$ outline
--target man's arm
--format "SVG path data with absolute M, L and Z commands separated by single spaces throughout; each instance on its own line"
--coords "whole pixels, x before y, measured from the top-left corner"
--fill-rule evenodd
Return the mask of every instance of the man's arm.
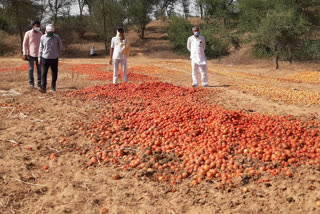
M 29 35 L 27 32 L 24 37 L 23 44 L 23 56 L 24 54 L 23 59 L 26 60 L 27 60 L 27 56 L 29 53 Z
M 110 51 L 110 55 L 109 64 L 112 65 L 112 61 L 114 49 L 115 44 L 114 43 L 114 39 L 112 38 L 111 42 Z
M 114 48 L 110 48 L 110 57 L 109 62 L 110 66 L 112 63 L 112 58 L 114 50 Z
M 206 43 L 204 37 L 203 38 L 203 45 L 204 51 L 206 47 Z
M 61 38 L 59 36 L 58 48 L 59 52 L 64 50 L 64 49 Z
M 190 53 L 191 51 L 191 41 L 189 36 L 187 43 L 187 48 Z
M 38 55 L 38 59 L 41 64 L 41 60 L 43 51 L 43 40 L 41 36 L 39 50 Z

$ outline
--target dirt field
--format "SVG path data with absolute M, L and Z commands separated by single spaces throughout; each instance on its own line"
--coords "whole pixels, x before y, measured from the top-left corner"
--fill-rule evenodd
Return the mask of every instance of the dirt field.
M 100 64 L 104 73 L 110 76 L 112 71 L 105 58 L 83 59 L 61 58 L 56 93 L 41 94 L 37 89 L 28 89 L 26 63 L 18 58 L 0 58 L 0 113 L 1 117 L 0 128 L 0 213 L 171 213 L 320 213 L 320 166 L 303 164 L 297 167 L 292 167 L 293 176 L 272 176 L 269 182 L 259 183 L 253 180 L 246 182 L 244 178 L 234 187 L 225 189 L 217 188 L 217 181 L 204 181 L 197 185 L 190 185 L 192 178 L 187 178 L 173 188 L 168 182 L 160 182 L 144 177 L 137 176 L 138 169 L 126 170 L 109 165 L 105 166 L 100 163 L 89 167 L 86 151 L 92 149 L 93 145 L 74 122 L 90 123 L 97 120 L 106 107 L 105 103 L 96 101 L 86 101 L 66 96 L 66 92 L 73 91 L 95 85 L 100 86 L 111 83 L 111 78 L 107 80 L 90 79 L 87 75 L 71 71 L 74 66 L 87 64 L 94 65 Z M 303 121 L 320 120 L 320 63 L 299 63 L 289 64 L 282 62 L 279 70 L 274 70 L 272 62 L 264 61 L 246 60 L 246 54 L 237 53 L 225 59 L 209 61 L 209 88 L 203 89 L 208 91 L 210 102 L 229 110 L 242 111 L 246 114 L 291 115 Z M 189 88 L 191 83 L 190 63 L 187 57 L 174 54 L 167 49 L 159 49 L 167 45 L 167 41 L 159 39 L 164 35 L 153 31 L 146 34 L 148 38 L 145 43 L 133 48 L 133 56 L 128 59 L 129 67 L 136 68 L 135 73 L 158 78 L 155 80 Z M 159 68 L 158 72 L 150 72 L 140 69 L 147 66 Z M 142 82 L 134 79 L 129 77 L 129 82 Z

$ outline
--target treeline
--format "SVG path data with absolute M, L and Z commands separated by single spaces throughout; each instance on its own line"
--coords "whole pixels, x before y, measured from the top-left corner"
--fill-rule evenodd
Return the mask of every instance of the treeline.
M 138 31 L 143 40 L 146 26 L 153 18 L 168 20 L 168 37 L 173 47 L 179 51 L 185 51 L 187 38 L 191 32 L 191 26 L 187 17 L 196 16 L 200 19 L 199 23 L 202 34 L 206 37 L 207 43 L 206 53 L 208 57 L 219 57 L 228 54 L 230 48 L 238 48 L 243 44 L 248 43 L 253 44 L 253 55 L 257 57 L 275 57 L 277 68 L 279 59 L 286 60 L 310 60 L 319 58 L 320 42 L 319 43 L 320 0 L 0 0 L 0 45 L 5 35 L 12 33 L 19 34 L 22 42 L 24 32 L 29 29 L 33 20 L 40 20 L 43 24 L 54 23 L 57 31 L 67 45 L 74 41 L 70 34 L 77 34 L 80 38 L 84 36 L 86 32 L 96 32 L 100 40 L 104 41 L 106 51 L 116 28 L 120 26 Z M 78 8 L 79 14 L 75 15 L 71 13 L 74 7 Z

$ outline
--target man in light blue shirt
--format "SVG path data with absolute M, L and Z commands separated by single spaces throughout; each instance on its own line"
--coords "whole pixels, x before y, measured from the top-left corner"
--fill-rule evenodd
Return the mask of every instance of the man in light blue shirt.
M 54 27 L 50 24 L 46 26 L 46 34 L 43 35 L 40 40 L 39 54 L 38 55 L 41 66 L 41 87 L 40 91 L 44 93 L 46 93 L 47 81 L 47 76 L 49 68 L 50 66 L 52 74 L 51 92 L 56 92 L 56 83 L 58 76 L 58 63 L 59 53 L 62 49 L 62 43 L 60 38 L 58 35 L 54 34 Z

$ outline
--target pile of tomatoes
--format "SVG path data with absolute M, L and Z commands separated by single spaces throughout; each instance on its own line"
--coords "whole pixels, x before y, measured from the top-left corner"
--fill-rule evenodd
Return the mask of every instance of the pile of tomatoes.
M 243 177 L 248 177 L 260 182 L 267 181 L 273 176 L 279 175 L 292 177 L 297 166 L 304 165 L 311 165 L 320 166 L 320 122 L 316 120 L 309 120 L 305 121 L 289 116 L 254 114 L 248 114 L 241 111 L 229 111 L 213 104 L 208 99 L 216 91 L 199 88 L 187 88 L 161 82 L 127 83 L 115 85 L 96 86 L 68 93 L 68 96 L 91 100 L 98 100 L 105 103 L 106 107 L 101 113 L 100 117 L 87 124 L 79 121 L 74 124 L 92 142 L 92 150 L 86 153 L 88 160 L 88 166 L 103 165 L 111 165 L 126 170 L 138 169 L 137 176 L 148 176 L 152 179 L 161 182 L 166 181 L 173 185 L 182 182 L 186 177 L 190 179 L 191 184 L 195 185 L 205 180 L 217 182 L 219 186 L 234 185 Z
M 113 77 L 113 71 L 106 71 L 103 69 L 107 66 L 103 64 L 80 64 L 72 67 L 69 69 L 73 72 L 83 74 L 90 76 L 90 79 L 101 80 L 109 80 L 111 81 Z M 135 81 L 139 82 L 142 81 L 157 80 L 156 79 L 155 77 L 150 77 L 146 75 L 143 74 L 135 73 L 139 68 L 132 67 L 128 69 L 128 79 L 131 81 Z M 120 68 L 119 70 L 119 75 L 120 81 L 122 78 L 122 73 Z

